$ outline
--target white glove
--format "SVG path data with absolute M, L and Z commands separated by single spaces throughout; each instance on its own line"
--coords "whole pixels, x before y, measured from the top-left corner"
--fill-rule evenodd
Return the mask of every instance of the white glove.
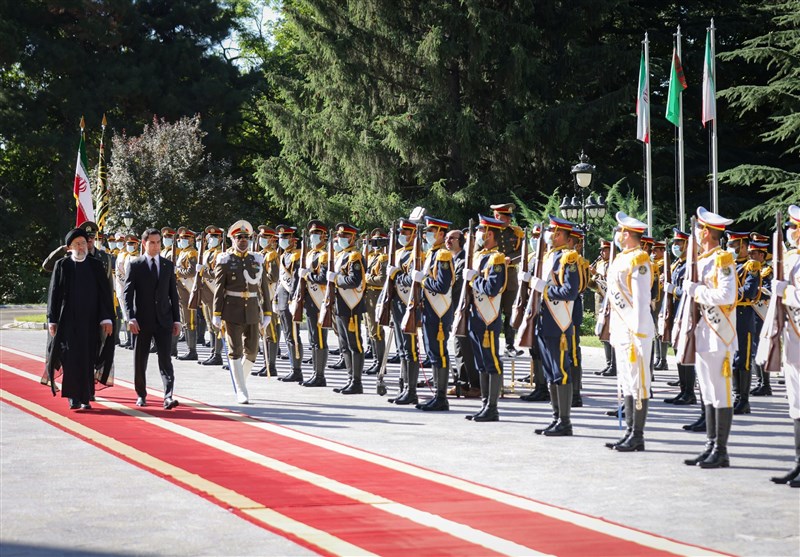
M 789 284 L 788 281 L 776 280 L 772 282 L 773 290 L 778 297 L 782 297 L 786 289 Z
M 669 294 L 673 294 L 675 290 L 675 285 L 669 282 L 665 282 L 664 284 L 664 288 L 665 292 Z
M 195 265 L 195 269 L 197 273 L 201 272 L 207 268 L 206 264 L 198 263 Z
M 262 318 L 262 323 L 260 327 L 265 328 L 270 324 L 272 319 L 271 315 L 264 315 Z
M 537 277 L 532 277 L 530 281 L 531 288 L 535 290 L 535 291 L 539 293 L 543 293 L 546 285 L 546 281 Z
M 304 268 L 300 268 L 298 272 L 298 274 L 300 279 L 304 279 L 308 276 L 310 272 L 308 269 Z
M 696 291 L 699 285 L 698 283 L 689 280 L 685 280 L 683 286 L 684 291 L 690 296 L 694 297 Z
M 222 323 L 222 321 L 221 316 L 213 316 L 212 319 L 212 323 L 215 328 L 220 328 Z
M 391 277 L 398 271 L 401 270 L 399 266 L 392 265 L 388 265 L 387 268 L 387 275 Z
M 425 277 L 425 273 L 422 271 L 413 270 L 412 275 L 412 280 L 415 282 L 421 283 L 423 282 Z
M 335 282 L 338 276 L 338 273 L 333 271 L 327 271 L 326 276 L 327 281 L 330 282 Z
M 463 272 L 463 277 L 465 281 L 469 282 L 478 275 L 478 272 L 473 269 L 465 268 Z
M 525 271 L 527 272 L 523 272 L 518 275 L 518 280 L 520 284 L 529 283 L 532 277 L 532 273 Z

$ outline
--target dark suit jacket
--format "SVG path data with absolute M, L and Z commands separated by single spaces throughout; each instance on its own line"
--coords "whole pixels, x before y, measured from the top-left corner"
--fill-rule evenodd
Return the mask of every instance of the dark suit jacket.
M 149 268 L 147 256 L 142 255 L 132 260 L 128 274 L 125 281 L 124 292 L 125 305 L 130 319 L 136 319 L 140 328 L 151 331 L 161 328 L 171 328 L 174 322 L 180 322 L 179 303 L 174 266 L 170 260 L 164 258 L 159 255 L 159 279 L 157 283 Z

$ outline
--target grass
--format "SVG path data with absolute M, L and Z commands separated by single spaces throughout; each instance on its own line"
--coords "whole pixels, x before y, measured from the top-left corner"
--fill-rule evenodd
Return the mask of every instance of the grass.
M 601 341 L 594 334 L 590 336 L 580 336 L 580 342 L 581 346 L 592 347 L 598 347 L 598 348 L 603 346 Z
M 16 317 L 15 316 L 15 320 L 19 322 L 44 323 L 46 322 L 46 314 L 35 314 L 33 315 L 24 315 Z

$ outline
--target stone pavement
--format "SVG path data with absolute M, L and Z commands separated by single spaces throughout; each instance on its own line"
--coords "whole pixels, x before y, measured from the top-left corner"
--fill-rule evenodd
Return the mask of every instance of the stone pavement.
M 675 378 L 674 361 L 669 372 L 658 372 L 646 435 L 647 452 L 623 455 L 606 449 L 602 444 L 619 436 L 617 420 L 603 414 L 616 403 L 615 381 L 591 373 L 602 366 L 602 350 L 585 348 L 584 408 L 573 409 L 574 438 L 549 438 L 533 435 L 533 429 L 549 422 L 548 404 L 521 402 L 516 395 L 527 392 L 519 384 L 500 401 L 501 423 L 474 424 L 462 418 L 479 407 L 479 400 L 452 399 L 449 413 L 427 413 L 390 404 L 376 393 L 374 376 L 365 379 L 365 395 L 346 397 L 330 390 L 345 383 L 345 372 L 328 370 L 329 388 L 311 389 L 266 378 L 249 378 L 251 406 L 235 405 L 229 374 L 220 368 L 175 361 L 177 394 L 424 467 L 674 539 L 728 553 L 746 555 L 800 555 L 800 491 L 772 484 L 768 479 L 793 467 L 792 429 L 783 388 L 774 381 L 775 396 L 751 399 L 753 414 L 735 417 L 730 446 L 732 468 L 717 471 L 684 466 L 681 461 L 700 452 L 705 435 L 685 432 L 679 426 L 695 419 L 699 406 L 675 407 L 660 400 L 675 393 L 665 382 Z M 0 464 L 2 468 L 0 510 L 1 555 L 101 554 L 204 555 L 303 555 L 310 551 L 262 529 L 185 490 L 79 440 L 3 402 L 0 406 Z M 45 331 L 2 330 L 0 344 L 44 356 Z M 133 381 L 132 351 L 117 351 L 117 378 Z M 389 366 L 389 396 L 396 392 L 398 366 Z M 516 359 L 517 378 L 528 373 L 528 356 Z M 149 385 L 159 387 L 154 355 L 148 373 Z M 510 362 L 506 361 L 506 385 L 510 389 Z M 288 362 L 280 362 L 279 372 L 288 371 Z

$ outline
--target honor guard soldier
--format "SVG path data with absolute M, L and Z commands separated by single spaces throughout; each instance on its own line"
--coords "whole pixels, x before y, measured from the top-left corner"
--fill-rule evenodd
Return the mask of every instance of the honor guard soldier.
M 580 342 L 580 327 L 582 326 L 584 309 L 583 294 L 588 286 L 590 264 L 582 255 L 585 232 L 576 225 L 571 232 L 568 241 L 568 248 L 578 253 L 579 289 L 579 294 L 573 306 L 573 320 L 574 332 L 571 350 L 573 362 L 573 386 L 572 407 L 582 407 L 583 403 L 581 395 L 582 383 L 582 358 Z
M 245 405 L 249 402 L 246 380 L 252 369 L 258 354 L 259 329 L 267 326 L 272 318 L 272 310 L 264 268 L 263 255 L 248 250 L 253 232 L 251 224 L 243 219 L 231 225 L 228 233 L 233 245 L 229 251 L 218 254 L 214 271 L 216 286 L 213 301 L 213 325 L 220 329 L 224 322 L 224 332 L 228 347 L 228 357 L 238 402 Z
M 172 260 L 172 253 L 175 246 L 174 246 L 176 234 L 176 230 L 168 226 L 161 229 L 162 241 L 162 246 L 161 257 Z
M 574 331 L 573 318 L 573 306 L 580 293 L 579 253 L 567 248 L 571 232 L 576 224 L 550 215 L 549 228 L 545 233 L 545 242 L 549 248 L 543 259 L 542 278 L 530 276 L 531 289 L 542 294 L 542 305 L 536 320 L 536 336 L 545 374 L 549 385 L 551 403 L 553 410 L 553 420 L 547 427 L 536 429 L 535 433 L 550 436 L 571 436 L 573 432 L 570 416 L 573 392 L 573 366 L 571 357 Z
M 480 398 L 480 377 L 476 367 L 469 337 L 454 336 L 454 360 L 455 366 L 454 370 L 457 383 L 447 394 L 456 396 L 459 390 L 465 389 L 461 392 L 465 398 Z M 445 245 L 452 255 L 453 274 L 455 279 L 451 297 L 455 305 L 460 300 L 464 282 L 463 273 L 466 263 L 466 231 L 455 229 L 448 232 L 445 237 Z
M 534 388 L 529 394 L 518 397 L 522 400 L 533 402 L 550 402 L 550 396 L 547 380 L 545 376 L 542 364 L 542 359 L 537 344 L 535 343 L 528 349 L 531 357 L 531 370 L 534 377 L 528 376 L 522 379 L 522 383 L 532 383 Z M 528 269 L 532 269 L 537 258 L 537 254 L 536 250 L 538 245 L 537 241 L 542 232 L 540 225 L 535 225 L 532 229 L 529 240 L 530 246 Z M 522 281 L 526 278 L 519 274 L 519 280 Z
M 524 231 L 519 227 L 512 224 L 513 212 L 516 206 L 512 203 L 490 205 L 494 218 L 503 222 L 505 226 L 498 240 L 498 251 L 505 254 L 506 260 L 506 269 L 508 274 L 507 287 L 503 294 L 502 304 L 503 332 L 505 339 L 505 346 L 504 355 L 508 357 L 515 357 L 520 355 L 524 352 L 515 348 L 515 339 L 516 331 L 510 324 L 512 310 L 519 286 L 517 272 L 521 256 L 522 243 L 524 239 Z
M 364 264 L 361 252 L 354 247 L 358 232 L 356 228 L 346 223 L 340 223 L 336 225 L 337 236 L 336 240 L 341 250 L 336 254 L 333 271 L 327 271 L 326 277 L 329 284 L 335 286 L 335 319 L 341 351 L 349 374 L 349 383 L 337 393 L 346 394 L 363 394 L 362 377 L 364 362 L 364 352 L 361 334 L 361 320 L 365 305 L 363 299 L 366 284 Z
M 387 275 L 394 282 L 396 295 L 391 299 L 391 315 L 398 352 L 400 356 L 402 392 L 397 398 L 389 399 L 389 402 L 402 405 L 409 404 L 417 404 L 418 396 L 416 391 L 419 374 L 419 350 L 416 334 L 405 334 L 401 325 L 405 314 L 411 290 L 412 281 L 410 275 L 414 262 L 413 246 L 417 228 L 415 223 L 407 219 L 400 219 L 397 234 L 397 241 L 400 246 L 395 255 L 395 266 L 387 266 Z
M 301 367 L 303 356 L 303 348 L 299 330 L 299 324 L 293 321 L 289 305 L 298 286 L 299 276 L 299 270 L 302 265 L 300 250 L 296 248 L 295 228 L 282 223 L 275 228 L 278 237 L 279 255 L 279 278 L 276 296 L 277 305 L 276 312 L 279 317 L 281 328 L 285 334 L 291 368 L 291 372 L 279 377 L 279 381 L 303 383 L 303 376 Z
M 738 281 L 738 294 L 736 302 L 736 329 L 738 346 L 733 359 L 733 382 L 735 394 L 734 414 L 750 414 L 749 395 L 752 380 L 751 367 L 751 349 L 756 327 L 755 313 L 752 306 L 759 294 L 761 286 L 761 264 L 748 258 L 749 232 L 729 232 L 725 233 L 728 239 L 727 244 L 727 251 L 735 258 Z
M 388 236 L 381 228 L 374 228 L 367 240 L 369 244 L 369 250 L 366 265 L 366 288 L 364 299 L 366 307 L 364 316 L 366 328 L 373 353 L 373 364 L 364 373 L 370 375 L 376 374 L 381 370 L 386 349 L 386 342 L 383 327 L 378 324 L 375 318 L 377 301 L 386 279 L 386 271 L 388 263 L 388 256 L 385 252 L 388 244 Z
M 447 388 L 450 371 L 450 360 L 447 347 L 453 320 L 452 288 L 454 283 L 452 255 L 443 242 L 451 222 L 426 216 L 424 244 L 427 248 L 422 270 L 414 270 L 411 277 L 413 281 L 421 284 L 423 296 L 422 301 L 422 330 L 426 354 L 430 360 L 435 388 L 435 396 L 426 403 L 416 405 L 418 409 L 429 411 L 445 411 L 450 409 L 447 399 Z
M 673 296 L 674 307 L 678 308 L 684 295 L 683 284 L 686 268 L 686 245 L 690 236 L 677 228 L 673 228 L 673 234 L 671 250 L 673 261 L 669 270 L 665 270 L 664 296 Z M 665 399 L 664 402 L 676 405 L 691 405 L 697 402 L 695 391 L 696 376 L 694 365 L 685 365 L 678 363 L 678 384 L 681 392 L 675 397 Z M 677 343 L 677 339 L 673 339 L 673 343 Z
M 500 421 L 497 405 L 503 382 L 503 368 L 499 351 L 499 338 L 502 327 L 502 298 L 508 282 L 506 256 L 498 249 L 498 242 L 506 226 L 504 221 L 479 214 L 479 224 L 476 229 L 474 243 L 477 249 L 472 257 L 472 268 L 465 268 L 463 274 L 465 282 L 469 284 L 472 290 L 472 302 L 469 308 L 468 333 L 480 380 L 482 407 L 476 414 L 465 416 L 465 418 L 477 422 L 489 422 Z
M 319 320 L 320 310 L 323 305 L 326 295 L 327 285 L 328 255 L 327 251 L 328 229 L 320 220 L 311 220 L 307 226 L 309 247 L 303 267 L 299 271 L 300 279 L 306 281 L 304 303 L 309 339 L 312 351 L 313 376 L 301 385 L 308 387 L 326 387 L 325 369 L 328 357 L 327 329 L 323 328 Z
M 784 281 L 773 281 L 773 294 L 781 297 L 786 314 L 782 338 L 782 366 L 785 376 L 787 396 L 789 401 L 789 413 L 793 422 L 795 451 L 795 467 L 787 475 L 770 478 L 774 483 L 787 484 L 794 488 L 800 487 L 800 250 L 800 207 L 791 204 L 788 209 L 789 222 L 786 232 L 786 239 L 791 249 L 784 253 Z
M 198 261 L 198 253 L 195 247 L 196 233 L 185 227 L 180 227 L 177 232 L 177 246 L 179 252 L 176 264 L 176 270 L 177 286 L 180 303 L 182 325 L 184 330 L 187 347 L 187 353 L 178 356 L 178 360 L 187 361 L 194 361 L 198 359 L 196 348 L 197 342 L 197 321 L 196 310 L 189 308 L 189 298 L 194 285 L 197 272 L 196 268 Z
M 736 265 L 733 254 L 720 249 L 720 241 L 726 227 L 734 222 L 699 206 L 697 213 L 697 222 L 694 233 L 700 247 L 697 265 L 698 283 L 690 281 L 688 275 L 684 282 L 684 290 L 687 296 L 692 296 L 699 306 L 700 318 L 695 329 L 696 355 L 695 366 L 705 407 L 707 442 L 704 450 L 698 457 L 685 460 L 686 465 L 698 465 L 703 468 L 729 467 L 727 445 L 733 418 L 732 373 L 732 360 L 737 344 L 736 310 L 735 306 L 738 296 Z
M 651 376 L 650 367 L 655 327 L 651 312 L 652 265 L 649 256 L 641 247 L 641 239 L 646 227 L 644 223 L 621 212 L 616 212 L 615 241 L 622 250 L 611 263 L 608 274 L 608 290 L 611 309 L 609 326 L 610 342 L 614 348 L 617 361 L 617 378 L 623 395 L 627 431 L 619 441 L 605 445 L 620 452 L 644 451 L 645 447 L 643 433 L 648 410 Z
M 601 238 L 599 243 L 600 253 L 595 261 L 590 267 L 589 288 L 595 292 L 595 316 L 598 320 L 602 311 L 602 305 L 606 295 L 607 287 L 607 272 L 609 264 L 611 242 Z M 616 376 L 616 363 L 611 344 L 607 341 L 602 341 L 604 351 L 606 366 L 602 369 L 595 372 L 595 375 L 608 376 Z
M 761 279 L 762 283 L 759 294 L 753 304 L 756 323 L 753 345 L 751 353 L 756 354 L 759 339 L 768 307 L 772 288 L 773 268 L 769 262 L 769 237 L 753 232 L 750 237 L 751 239 L 748 250 L 748 256 L 762 265 L 761 272 Z M 769 373 L 763 371 L 763 366 L 754 363 L 754 369 L 757 379 L 757 385 L 749 393 L 753 396 L 772 396 Z
M 130 264 L 130 260 L 140 255 L 139 248 L 140 242 L 138 237 L 132 234 L 125 235 L 125 250 L 117 257 L 115 273 L 115 291 L 117 296 L 117 300 L 121 302 L 124 300 L 124 286 Z M 132 335 L 127 325 L 129 320 L 124 303 L 120 303 L 120 307 L 122 315 L 122 322 L 125 326 L 126 341 L 119 346 L 133 350 L 135 339 L 135 335 Z
M 201 305 L 205 320 L 212 338 L 212 352 L 209 358 L 200 363 L 204 365 L 223 365 L 222 354 L 222 340 L 219 327 L 213 325 L 213 302 L 216 288 L 215 281 L 215 272 L 216 258 L 222 251 L 222 238 L 224 231 L 216 226 L 210 225 L 205 228 L 205 237 L 206 244 L 203 256 L 203 261 L 198 262 L 197 270 L 201 279 L 200 292 Z
M 663 285 L 665 281 L 664 258 L 666 248 L 665 241 L 655 240 L 653 246 L 651 256 L 651 260 L 653 267 L 653 279 L 651 308 L 654 322 L 658 324 L 658 315 L 661 307 L 664 294 L 663 289 Z M 668 343 L 662 342 L 660 337 L 656 336 L 654 343 L 654 362 L 652 368 L 654 370 L 663 371 L 668 370 L 668 364 L 667 360 L 668 350 Z
M 257 241 L 259 252 L 264 257 L 264 272 L 267 280 L 270 303 L 277 307 L 276 297 L 279 278 L 279 255 L 277 249 L 277 239 L 275 231 L 266 225 L 259 225 Z M 273 318 L 262 331 L 266 342 L 265 365 L 259 370 L 250 373 L 251 375 L 266 376 L 277 376 L 278 341 L 280 336 L 280 325 L 278 319 Z

